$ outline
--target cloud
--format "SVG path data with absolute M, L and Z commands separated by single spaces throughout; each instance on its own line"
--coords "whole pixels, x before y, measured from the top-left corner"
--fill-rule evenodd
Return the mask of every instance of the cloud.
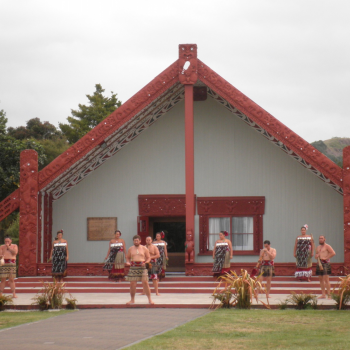
M 335 136 L 350 137 L 347 109 L 350 81 L 350 51 L 347 43 L 350 32 L 349 14 L 350 6 L 349 1 L 224 1 L 216 2 L 204 1 L 179 1 L 175 4 L 162 1 L 137 1 L 127 2 L 105 1 L 63 1 L 57 2 L 35 1 L 2 2 L 0 41 L 1 45 L 0 66 L 0 109 L 6 110 L 10 126 L 24 125 L 28 119 L 38 117 L 57 125 L 62 122 L 79 103 L 86 103 L 85 95 L 93 93 L 96 82 L 102 84 L 108 94 L 112 90 L 124 102 L 150 81 L 177 58 L 178 43 L 197 42 L 199 57 L 232 84 L 281 121 L 310 142 Z

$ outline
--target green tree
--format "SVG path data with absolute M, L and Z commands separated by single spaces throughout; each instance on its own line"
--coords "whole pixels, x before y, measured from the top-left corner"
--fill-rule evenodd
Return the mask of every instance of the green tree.
M 104 90 L 100 84 L 95 84 L 95 92 L 91 95 L 86 95 L 89 101 L 88 105 L 78 104 L 79 110 L 71 110 L 71 115 L 67 119 L 69 124 L 64 124 L 60 123 L 59 126 L 62 132 L 67 138 L 68 142 L 72 144 L 76 142 L 108 116 L 120 106 L 122 102 L 117 99 L 117 94 L 111 93 L 111 97 L 105 97 L 103 94 Z
M 8 128 L 8 134 L 13 137 L 19 140 L 25 140 L 23 139 L 33 138 L 37 140 L 47 139 L 51 139 L 55 137 L 60 135 L 61 133 L 55 126 L 47 121 L 41 122 L 40 118 L 33 118 L 28 120 L 25 127 L 21 126 L 15 128 L 11 127 Z
M 6 114 L 4 110 L 0 110 L 0 134 L 4 135 L 6 132 L 6 126 L 8 119 L 6 118 Z
M 70 146 L 67 140 L 64 136 L 58 136 L 53 138 L 40 140 L 36 141 L 43 147 L 45 155 L 46 155 L 46 160 L 44 163 L 40 168 L 41 169 L 43 168 L 50 163 L 61 154 L 70 147 Z
M 42 146 L 33 140 L 18 140 L 5 133 L 5 134 L 0 133 L 0 202 L 19 187 L 20 177 L 20 152 L 26 149 L 35 149 L 38 153 L 38 159 L 39 165 L 43 165 L 46 161 L 46 157 Z M 6 122 L 5 124 L 5 130 L 6 128 Z

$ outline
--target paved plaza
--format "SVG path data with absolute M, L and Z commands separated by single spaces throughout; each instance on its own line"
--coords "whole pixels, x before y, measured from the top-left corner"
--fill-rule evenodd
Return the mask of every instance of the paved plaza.
M 21 349 L 30 350 L 65 350 L 96 349 L 114 350 L 123 348 L 134 343 L 166 331 L 211 312 L 206 309 L 152 309 L 124 309 L 82 310 L 37 322 L 22 325 L 0 331 L 1 348 L 9 350 L 17 350 Z

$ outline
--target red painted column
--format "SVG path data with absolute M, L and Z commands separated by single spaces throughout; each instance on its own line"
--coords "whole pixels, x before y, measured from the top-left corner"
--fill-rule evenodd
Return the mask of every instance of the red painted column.
M 37 269 L 37 243 L 38 221 L 38 156 L 36 151 L 32 150 L 23 150 L 20 155 L 20 217 L 19 240 L 19 276 L 35 276 Z
M 43 262 L 46 263 L 48 259 L 49 256 L 47 255 L 49 254 L 48 249 L 49 244 L 48 237 L 48 231 L 49 223 L 48 225 L 49 220 L 48 209 L 48 195 L 46 192 L 44 195 L 44 200 L 43 219 L 44 223 L 43 224 Z
M 37 262 L 39 263 L 43 262 L 41 261 L 42 241 L 42 196 L 40 191 L 38 194 L 38 230 L 37 249 Z
M 343 149 L 343 194 L 344 216 L 344 265 L 350 269 L 350 146 Z
M 195 214 L 194 191 L 194 126 L 193 103 L 193 85 L 185 85 L 185 162 L 186 184 L 186 232 L 190 230 L 194 233 L 194 218 Z
M 186 197 L 186 245 L 185 264 L 187 264 L 186 273 L 192 273 L 191 264 L 194 263 L 194 250 L 195 246 L 194 242 L 195 232 L 195 209 L 194 186 L 194 126 L 193 95 L 194 85 L 198 79 L 198 72 L 197 68 L 198 64 L 197 55 L 197 44 L 179 44 L 179 58 L 178 62 L 179 72 L 179 82 L 184 85 L 185 93 L 185 165 Z

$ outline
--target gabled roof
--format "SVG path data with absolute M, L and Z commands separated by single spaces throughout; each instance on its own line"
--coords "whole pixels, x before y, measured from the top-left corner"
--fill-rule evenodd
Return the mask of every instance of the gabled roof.
M 184 88 L 179 78 L 184 63 L 178 59 L 86 135 L 39 172 L 39 191 L 51 193 L 54 200 L 58 199 L 131 141 L 184 98 Z M 197 60 L 198 79 L 197 84 L 207 86 L 208 95 L 214 99 L 265 137 L 338 192 L 342 194 L 342 169 L 307 142 L 251 100 L 207 66 L 201 61 Z M 19 190 L 17 190 L 0 203 L 0 221 L 19 207 Z

